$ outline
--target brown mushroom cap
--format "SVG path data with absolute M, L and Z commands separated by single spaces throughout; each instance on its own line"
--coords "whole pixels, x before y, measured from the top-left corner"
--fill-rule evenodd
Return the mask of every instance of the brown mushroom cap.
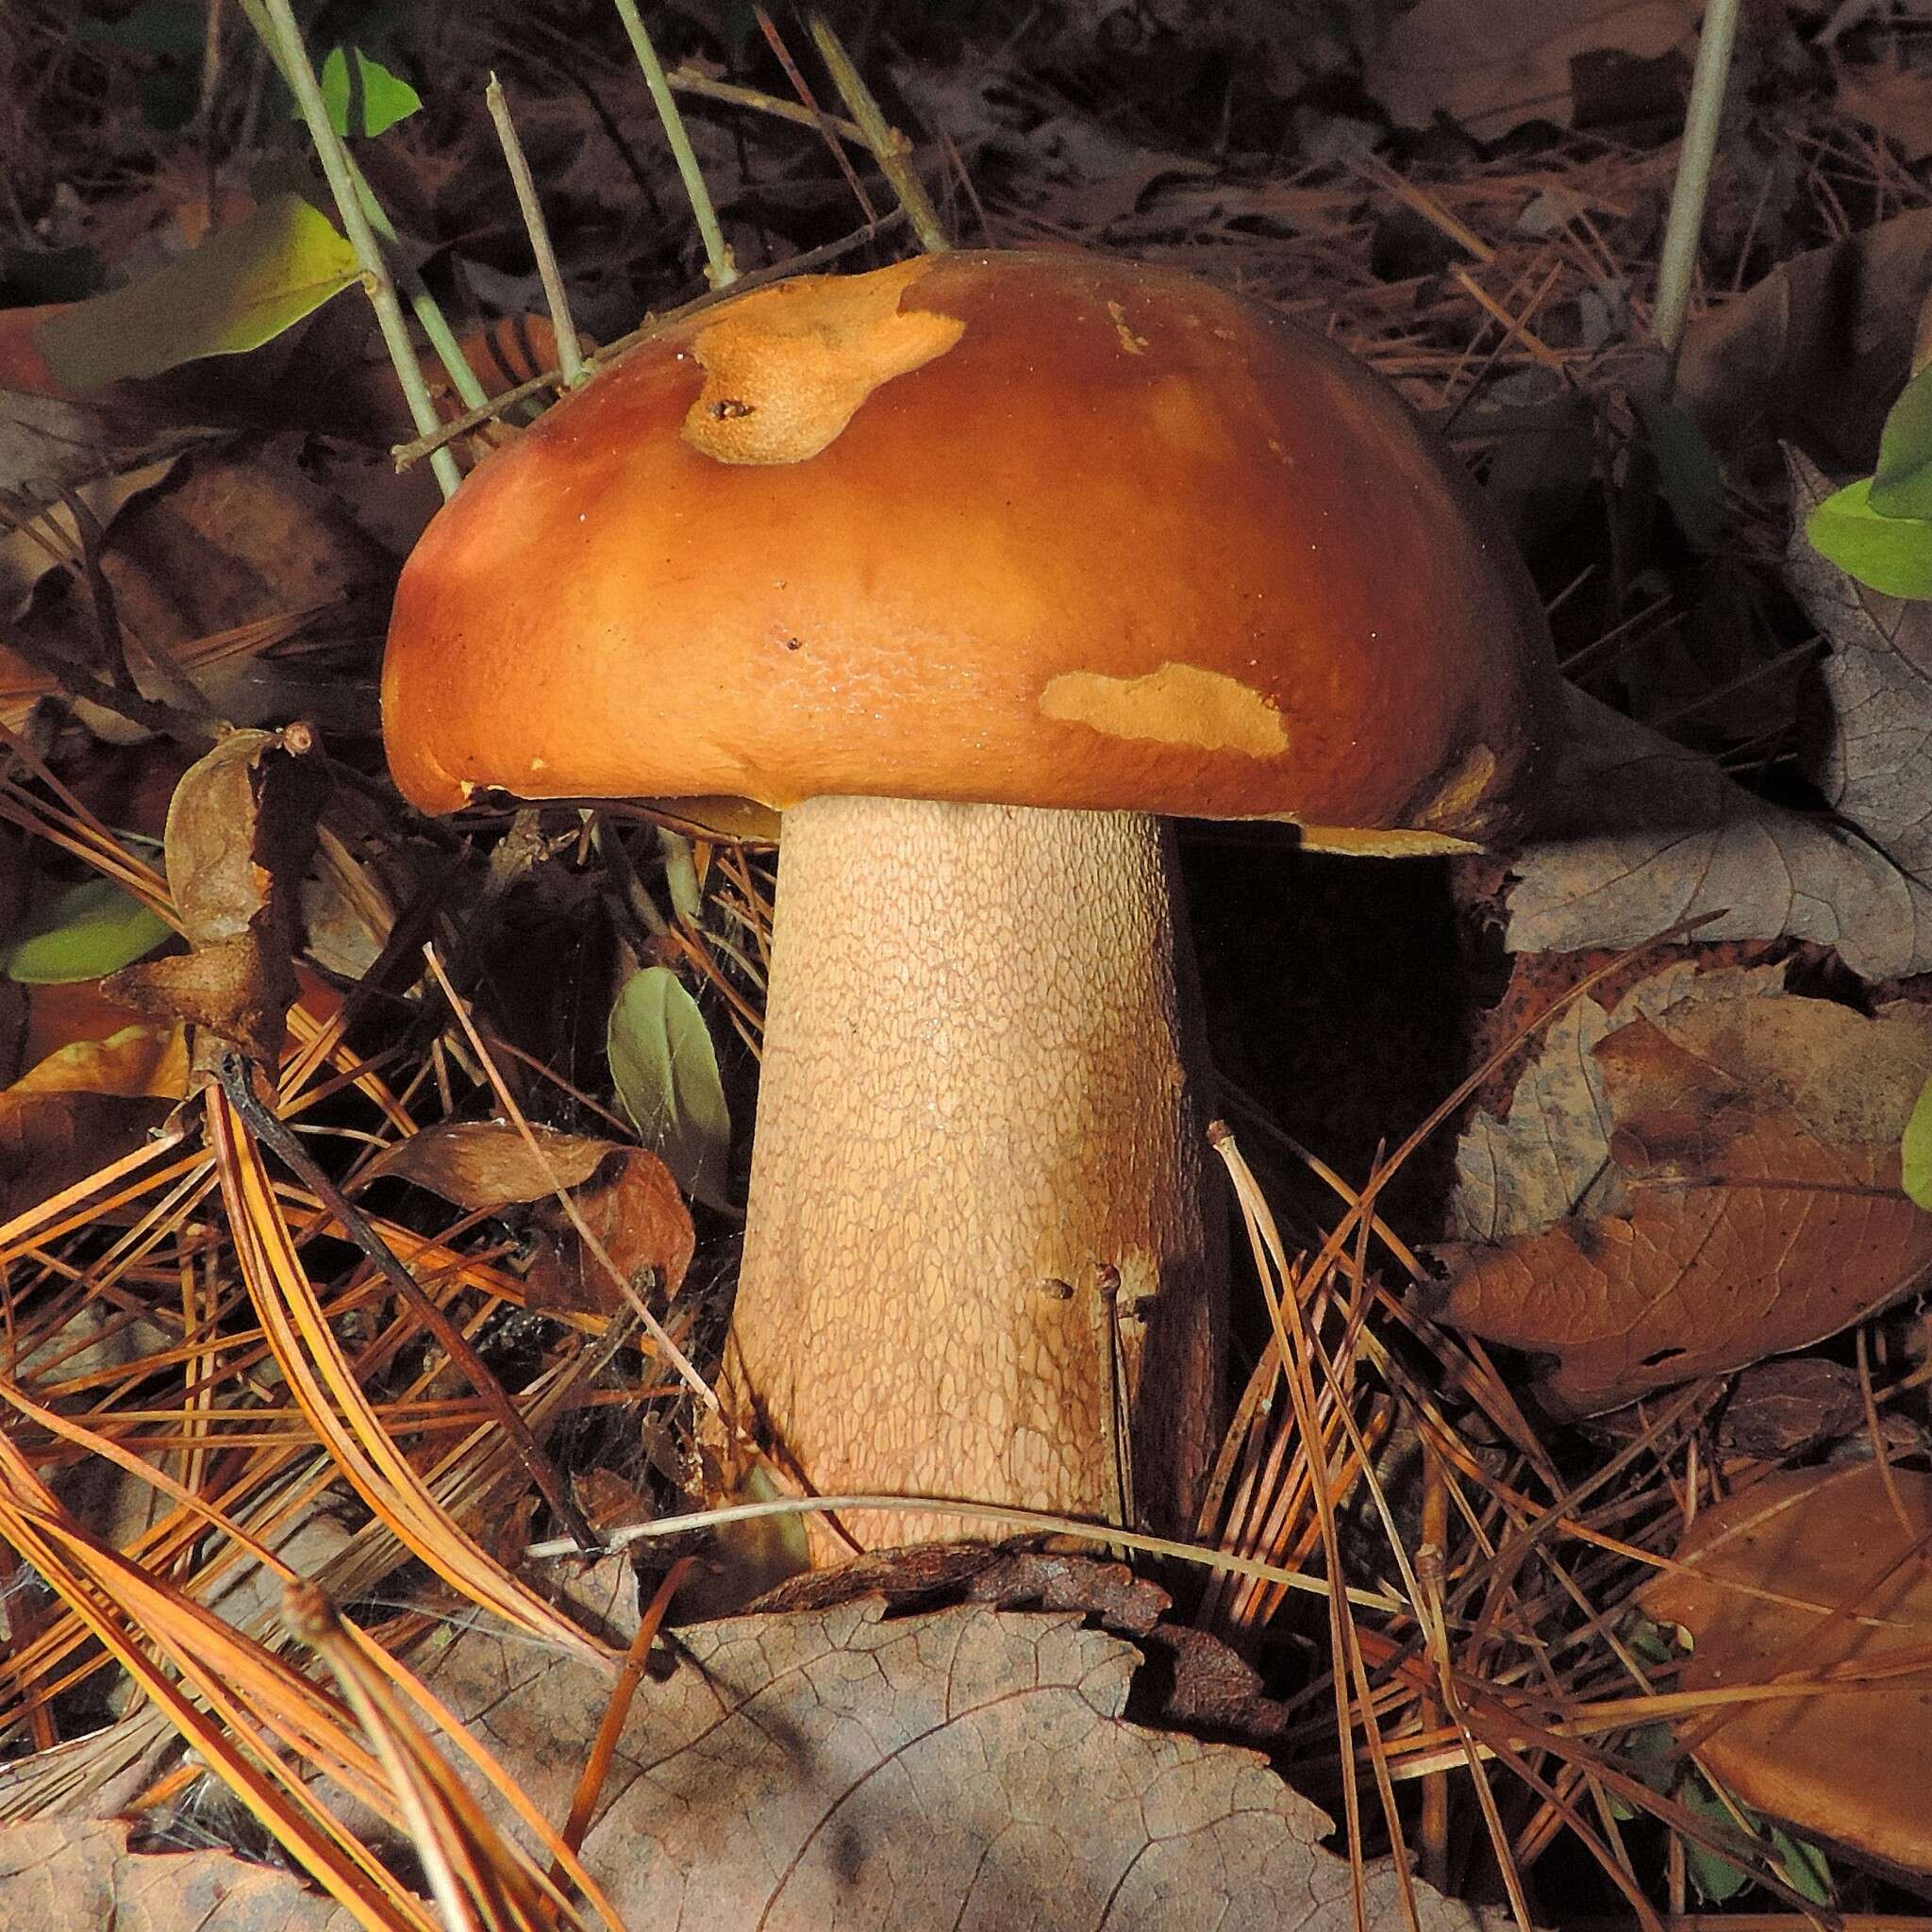
M 482 786 L 530 797 L 737 794 L 778 807 L 828 792 L 1302 822 L 1319 843 L 1399 851 L 1505 837 L 1547 774 L 1557 738 L 1557 672 L 1534 588 L 1474 487 L 1390 389 L 1343 352 L 1252 303 L 1182 273 L 1075 254 L 958 252 L 850 277 L 801 277 L 716 304 L 641 343 L 474 475 L 416 546 L 398 588 L 383 685 L 389 756 L 401 789 L 425 809 L 452 810 Z

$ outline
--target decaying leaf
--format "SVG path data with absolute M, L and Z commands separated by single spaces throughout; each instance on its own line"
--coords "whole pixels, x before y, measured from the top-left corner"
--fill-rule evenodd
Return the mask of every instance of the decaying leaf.
M 1514 952 L 1642 945 L 1682 920 L 1718 914 L 1696 928 L 1699 940 L 1790 936 L 1833 946 L 1852 970 L 1871 979 L 1892 979 L 1932 969 L 1932 887 L 1900 867 L 1878 845 L 1833 823 L 1766 803 L 1732 781 L 1712 759 L 1671 741 L 1578 691 L 1569 692 L 1572 739 L 1540 837 L 1512 861 L 1520 880 L 1510 893 L 1505 943 Z
M 1679 1682 L 1684 1690 L 1727 1690 L 1779 1682 L 1819 1686 L 1815 1691 L 1717 1707 L 1683 1722 L 1704 1761 L 1746 1805 L 1922 1881 L 1932 1869 L 1932 1574 L 1924 1557 L 1932 1533 L 1932 1476 L 1899 1469 L 1886 1473 L 1868 1461 L 1834 1470 L 1777 1472 L 1700 1512 L 1676 1554 L 1688 1570 L 1660 1574 L 1641 1593 L 1648 1615 L 1685 1628 L 1694 1646 Z
M 1785 439 L 1848 471 L 1869 469 L 1876 456 L 1882 425 L 1907 376 L 1918 313 L 1932 284 L 1932 208 L 1899 215 L 1779 264 L 1746 291 L 1695 319 L 1686 331 L 1679 361 L 1677 396 L 1721 450 L 1753 440 Z
M 170 1101 L 80 1091 L 0 1091 L 0 1220 L 12 1218 L 91 1175 L 120 1156 L 132 1151 L 170 1114 Z
M 1805 519 L 1830 492 L 1830 484 L 1801 453 L 1787 451 L 1795 522 L 1784 570 L 1788 581 L 1832 646 L 1819 673 L 1828 700 L 1820 730 L 1807 749 L 1804 771 L 1835 809 L 1864 830 L 1898 865 L 1924 879 L 1932 876 L 1932 604 L 1890 598 L 1856 581 L 1818 553 L 1804 537 Z
M 758 1615 L 681 1628 L 678 1668 L 638 1696 L 582 1851 L 628 1924 L 733 1928 L 892 1925 L 896 1932 L 1016 1925 L 1058 1928 L 1341 1928 L 1353 1923 L 1348 1865 L 1319 1847 L 1328 1823 L 1276 1777 L 1257 1753 L 1138 1727 L 1122 1718 L 1138 1653 L 1118 1638 L 1084 1627 L 1078 1611 L 1020 1612 L 976 1604 L 889 1618 L 883 1599 L 871 1595 L 819 1610 Z M 486 1738 L 546 1816 L 561 1816 L 608 1696 L 608 1682 L 574 1663 L 474 1631 L 460 1635 L 434 1670 L 434 1689 Z M 1403 1923 L 1394 1879 L 1385 1860 L 1368 1872 L 1369 1924 Z M 1476 1927 L 1481 1916 L 1416 1886 L 1423 1927 Z
M 170 887 L 191 953 L 125 969 L 104 984 L 110 996 L 158 1017 L 178 1018 L 240 1044 L 255 1058 L 274 1065 L 278 1058 L 287 1011 L 301 991 L 293 969 L 295 890 L 313 842 L 315 823 L 329 784 L 309 728 L 299 725 L 278 732 L 233 731 L 183 775 L 169 810 L 163 848 Z
M 1807 1355 L 1755 1364 L 1740 1373 L 1724 1408 L 1719 1430 L 1719 1444 L 1722 1454 L 1774 1460 L 1794 1458 L 1825 1442 L 1837 1441 L 1859 1425 L 1864 1412 L 1857 1374 L 1845 1365 Z
M 536 1204 L 532 1221 L 545 1242 L 525 1281 L 530 1307 L 609 1314 L 625 1303 L 621 1289 L 587 1250 L 575 1224 L 552 1197 L 558 1187 L 569 1191 L 578 1214 L 626 1279 L 671 1298 L 678 1292 L 695 1249 L 695 1230 L 674 1176 L 658 1156 L 619 1143 L 531 1126 L 540 1153 L 534 1153 L 514 1123 L 448 1123 L 419 1133 L 390 1150 L 365 1171 L 365 1183 L 386 1174 L 408 1179 L 472 1211 L 493 1211 L 523 1204 Z
M 616 1150 L 616 1144 L 533 1124 L 530 1131 L 539 1152 L 535 1153 L 514 1124 L 505 1121 L 445 1123 L 416 1133 L 385 1152 L 362 1172 L 364 1184 L 385 1175 L 409 1180 L 469 1211 L 495 1211 L 511 1205 L 547 1198 L 557 1188 L 575 1189 L 590 1179 Z
M 1932 1058 L 1932 1013 L 1896 1005 L 1874 1021 L 1827 1002 L 1789 998 L 1688 1001 L 1611 1029 L 1591 1049 L 1609 1108 L 1604 1170 L 1591 1184 L 1590 1211 L 1491 1247 L 1458 1243 L 1441 1251 L 1451 1278 L 1440 1300 L 1443 1319 L 1501 1342 L 1556 1357 L 1541 1391 L 1557 1409 L 1594 1413 L 1698 1374 L 1721 1373 L 1830 1336 L 1911 1291 L 1932 1265 L 1932 1221 L 1902 1193 L 1899 1140 Z
M 1701 9 L 1684 0 L 1603 0 L 1554 13 L 1541 0 L 1506 0 L 1475 9 L 1464 0 L 1424 0 L 1397 15 L 1365 67 L 1364 85 L 1399 125 L 1423 128 L 1443 114 L 1480 140 L 1495 139 L 1534 119 L 1568 126 L 1573 116 L 1572 61 L 1578 57 L 1607 50 L 1650 59 L 1688 42 Z
M 145 1854 L 129 1848 L 133 1827 L 125 1822 L 80 1819 L 18 1824 L 0 1831 L 0 1932 L 22 1932 L 59 1925 L 142 1927 L 144 1932 L 352 1932 L 358 1923 L 351 1913 L 310 1890 L 297 1874 L 251 1861 L 221 1849 Z
M 26 608 L 36 585 L 59 564 L 62 555 L 78 555 L 79 536 L 75 513 L 63 503 L 51 503 L 31 528 L 8 528 L 0 538 L 0 613 L 16 622 Z M 82 505 L 98 525 L 108 526 L 125 504 L 168 478 L 177 458 L 167 457 L 94 477 L 73 487 Z
M 104 1040 L 75 1041 L 30 1067 L 7 1091 L 13 1094 L 70 1092 L 175 1100 L 187 1096 L 189 1067 L 186 1035 L 180 1024 L 136 1024 L 125 1026 Z
M 1693 961 L 1681 961 L 1643 980 L 1626 993 L 1611 1013 L 1587 995 L 1572 1001 L 1544 1030 L 1537 1055 L 1518 1078 L 1506 1118 L 1477 1111 L 1459 1139 L 1451 1216 L 1459 1239 L 1489 1243 L 1541 1232 L 1579 1208 L 1603 1179 L 1610 1161 L 1611 1106 L 1593 1050 L 1613 1028 L 1638 1017 L 1659 1018 L 1684 1002 L 1757 999 L 1782 990 L 1783 967 L 1700 972 Z

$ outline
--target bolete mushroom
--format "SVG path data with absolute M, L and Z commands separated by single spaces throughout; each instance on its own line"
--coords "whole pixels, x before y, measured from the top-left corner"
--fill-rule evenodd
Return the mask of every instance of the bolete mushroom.
M 401 577 L 383 686 L 390 761 L 405 793 L 435 811 L 495 787 L 527 797 L 732 794 L 783 809 L 783 840 L 745 1249 L 727 1369 L 782 1457 L 816 1490 L 973 1498 L 1186 1529 L 1208 1470 L 1223 1404 L 1224 1212 L 1205 1181 L 1204 1063 L 1167 815 L 1293 820 L 1311 847 L 1374 854 L 1440 853 L 1507 838 L 1546 777 L 1558 736 L 1557 677 L 1533 586 L 1472 485 L 1391 391 L 1346 354 L 1257 305 L 1181 273 L 1070 253 L 955 252 L 848 277 L 801 276 L 719 302 L 644 341 L 479 469 L 430 525 Z M 843 1525 L 864 1544 L 977 1526 L 935 1510 Z

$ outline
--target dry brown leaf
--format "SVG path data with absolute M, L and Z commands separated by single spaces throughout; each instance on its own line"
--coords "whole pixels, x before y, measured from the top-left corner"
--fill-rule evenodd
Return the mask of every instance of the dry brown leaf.
M 384 1152 L 362 1172 L 363 1185 L 384 1176 L 406 1178 L 468 1211 L 490 1211 L 548 1197 L 556 1188 L 575 1188 L 589 1180 L 616 1150 L 616 1143 L 534 1125 L 530 1128 L 538 1151 L 534 1153 L 515 1124 L 505 1120 L 475 1123 L 447 1123 L 425 1129 Z
M 1844 240 L 1782 262 L 1746 291 L 1693 320 L 1686 331 L 1679 363 L 1677 398 L 1720 448 L 1734 447 L 1753 438 L 1789 440 L 1845 471 L 1872 468 L 1883 422 L 1907 379 L 1917 317 L 1932 282 L 1932 208 L 1921 208 L 1857 230 Z
M 1899 1139 L 1911 1101 L 1932 1067 L 1932 1030 L 1917 1008 L 1874 1022 L 1825 1002 L 1791 1000 L 1692 1006 L 1669 1033 L 1642 1019 L 1609 1033 L 1593 1050 L 1611 1106 L 1612 1209 L 1491 1248 L 1459 1244 L 1441 1250 L 1452 1278 L 1439 1296 L 1442 1319 L 1498 1341 L 1557 1357 L 1540 1391 L 1560 1411 L 1597 1412 L 1696 1375 L 1719 1373 L 1824 1339 L 1911 1291 L 1932 1262 L 1932 1220 L 1900 1192 Z M 1861 1058 L 1875 1076 L 1857 1081 Z
M 1848 1367 L 1815 1357 L 1801 1357 L 1758 1363 L 1740 1373 L 1724 1407 L 1718 1434 L 1721 1453 L 1768 1460 L 1793 1459 L 1824 1442 L 1838 1441 L 1862 1423 L 1863 1407 L 1857 1374 Z
M 1897 143 L 1907 163 L 1916 163 L 1932 156 L 1932 73 L 1909 68 L 1844 64 L 1836 69 L 1838 102 L 1848 113 Z
M 1512 952 L 1641 946 L 1685 919 L 1700 919 L 1698 940 L 1793 937 L 1833 946 L 1853 971 L 1880 981 L 1932 970 L 1932 890 L 1873 841 L 1847 834 L 1837 823 L 1764 802 L 1731 780 L 1719 765 L 1573 690 L 1568 694 L 1572 737 L 1538 839 L 1516 856 L 1505 942 Z
M 661 1158 L 645 1149 L 625 1148 L 619 1164 L 574 1191 L 577 1210 L 612 1262 L 639 1291 L 670 1299 L 678 1293 L 695 1249 L 695 1233 L 691 1218 L 674 1175 Z M 625 1298 L 602 1266 L 589 1254 L 572 1221 L 553 1204 L 540 1213 L 553 1244 L 533 1267 L 525 1284 L 529 1307 L 610 1315 L 625 1305 Z
M 104 1040 L 75 1040 L 35 1063 L 7 1091 L 13 1094 L 73 1092 L 174 1100 L 187 1097 L 189 1062 L 185 1030 L 178 1024 L 137 1024 L 124 1026 Z
M 658 1156 L 620 1143 L 532 1126 L 536 1152 L 512 1122 L 448 1123 L 419 1133 L 388 1151 L 364 1172 L 364 1184 L 385 1175 L 409 1179 L 469 1211 L 493 1212 L 520 1204 L 538 1204 L 535 1220 L 547 1243 L 525 1279 L 528 1306 L 544 1309 L 613 1314 L 625 1299 L 600 1264 L 586 1253 L 580 1234 L 552 1196 L 559 1186 L 571 1192 L 579 1214 L 615 1265 L 637 1286 L 670 1298 L 677 1293 L 696 1246 L 692 1220 L 673 1175 Z
M 1606 50 L 1653 59 L 1690 42 L 1701 8 L 1691 0 L 1595 0 L 1584 7 L 1555 11 L 1542 0 L 1495 0 L 1478 8 L 1465 0 L 1424 0 L 1391 21 L 1384 40 L 1365 62 L 1364 86 L 1399 125 L 1422 128 L 1442 114 L 1480 140 L 1495 139 L 1534 119 L 1569 126 L 1574 109 L 1571 62 L 1576 58 Z
M 125 1822 L 76 1819 L 30 1823 L 0 1830 L 0 1932 L 45 1932 L 52 1926 L 140 1928 L 140 1932 L 351 1932 L 358 1923 L 350 1913 L 311 1890 L 299 1876 L 217 1849 L 152 1853 L 130 1850 L 131 1826 Z
M 1353 1924 L 1348 1865 L 1319 1847 L 1328 1823 L 1252 1752 L 1135 1726 L 1122 1718 L 1138 1653 L 1071 1612 L 1024 1613 L 973 1604 L 895 1618 L 874 1595 L 819 1610 L 749 1616 L 681 1628 L 678 1668 L 638 1697 L 582 1854 L 630 1926 L 754 1927 L 1062 1928 L 1341 1928 Z M 570 1662 L 466 1630 L 435 1669 L 432 1687 L 487 1738 L 544 1815 L 561 1818 L 608 1698 L 608 1683 Z M 1368 1923 L 1402 1923 L 1395 1880 L 1385 1860 L 1368 1871 Z M 1417 1885 L 1422 1926 L 1433 1932 L 1484 1921 Z
M 170 890 L 192 952 L 129 966 L 102 982 L 107 994 L 150 1015 L 185 1021 L 240 1044 L 257 1060 L 277 1063 L 287 1013 L 301 991 L 293 967 L 296 889 L 312 848 L 317 819 L 330 784 L 310 730 L 299 725 L 281 731 L 233 731 L 184 774 L 169 808 L 164 846 Z
M 172 1109 L 168 1101 L 81 1091 L 19 1093 L 10 1090 L 0 1093 L 0 1221 L 11 1219 L 86 1178 L 140 1145 L 151 1130 L 160 1125 Z
M 1676 1554 L 1690 1572 L 1661 1574 L 1642 1591 L 1642 1607 L 1654 1618 L 1684 1626 L 1694 1642 L 1679 1686 L 1697 1691 L 1869 1674 L 1874 1680 L 1809 1695 L 1736 1705 L 1685 1721 L 1702 1760 L 1742 1802 L 1792 1826 L 1923 1880 L 1932 1869 L 1932 1571 L 1925 1559 L 1932 1530 L 1932 1475 L 1890 1471 L 1902 1518 L 1880 1468 L 1869 1462 L 1834 1470 L 1778 1472 L 1700 1513 Z

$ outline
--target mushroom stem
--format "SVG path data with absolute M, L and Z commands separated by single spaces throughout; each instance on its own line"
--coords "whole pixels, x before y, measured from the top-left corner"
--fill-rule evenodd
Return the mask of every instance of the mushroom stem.
M 1206 1064 L 1170 829 L 1148 815 L 824 796 L 786 811 L 757 1140 L 729 1374 L 779 1455 L 819 1492 L 906 1492 L 1002 1502 L 1179 1532 L 1189 1529 L 1217 1441 L 1226 1291 L 1224 1214 L 1208 1184 L 1201 1107 Z M 843 1525 L 865 1547 L 974 1533 L 968 1519 L 911 1512 Z

